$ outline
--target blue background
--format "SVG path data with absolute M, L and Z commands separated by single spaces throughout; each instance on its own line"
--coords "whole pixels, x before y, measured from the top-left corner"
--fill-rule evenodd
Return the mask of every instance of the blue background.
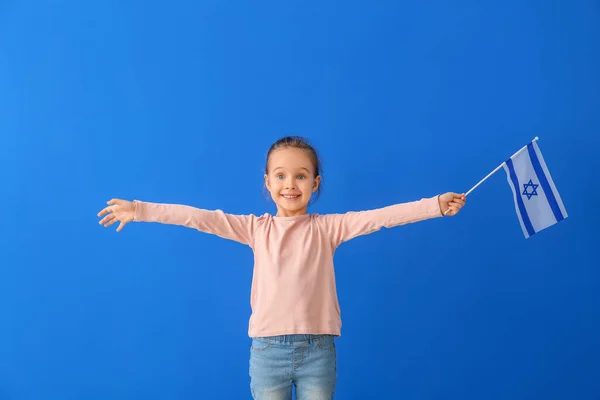
M 0 2 L 0 164 L 2 219 L 0 263 L 0 399 L 250 399 L 248 365 L 250 339 L 247 332 L 253 254 L 245 246 L 182 227 L 131 223 L 121 232 L 99 226 L 97 214 L 111 197 L 186 204 L 233 213 L 262 213 L 276 211 L 262 191 L 264 158 L 269 145 L 282 135 L 299 134 L 311 139 L 321 154 L 324 166 L 324 193 L 310 211 L 324 213 L 374 208 L 449 191 L 465 192 L 536 135 L 570 218 L 526 240 L 518 223 L 510 189 L 502 169 L 474 191 L 459 216 L 385 230 L 342 244 L 335 257 L 343 326 L 338 345 L 339 399 L 596 399 L 600 397 L 600 275 L 598 271 L 598 131 L 600 127 L 600 8 L 596 1 L 537 1 L 325 2 L 109 1 L 85 3 L 67 0 L 56 2 Z

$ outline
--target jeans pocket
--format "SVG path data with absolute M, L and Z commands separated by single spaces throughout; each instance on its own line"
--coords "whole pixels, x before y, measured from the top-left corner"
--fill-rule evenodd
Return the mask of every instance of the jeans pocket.
M 331 350 L 335 349 L 335 345 L 334 336 L 332 335 L 325 335 L 315 339 L 316 346 L 321 349 L 326 350 Z
M 252 340 L 251 351 L 260 352 L 267 350 L 271 345 L 271 342 L 265 339 L 257 338 L 253 338 Z

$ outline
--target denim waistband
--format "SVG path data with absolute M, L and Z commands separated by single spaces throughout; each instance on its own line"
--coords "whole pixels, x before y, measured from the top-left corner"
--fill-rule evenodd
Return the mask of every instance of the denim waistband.
M 322 334 L 289 334 L 287 335 L 283 335 L 263 337 L 258 337 L 254 339 L 270 341 L 269 342 L 273 343 L 293 343 L 306 342 L 310 343 L 315 340 L 325 337 L 330 337 L 334 335 Z

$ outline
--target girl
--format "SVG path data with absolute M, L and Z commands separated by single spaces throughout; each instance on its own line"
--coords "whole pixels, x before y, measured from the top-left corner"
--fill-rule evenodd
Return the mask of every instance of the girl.
M 335 338 L 340 336 L 341 321 L 334 274 L 333 255 L 339 245 L 361 235 L 370 234 L 384 227 L 388 228 L 446 215 L 453 216 L 465 205 L 465 195 L 451 192 L 417 201 L 364 211 L 323 215 L 307 213 L 307 207 L 314 193 L 319 194 L 321 189 L 320 161 L 315 149 L 302 137 L 285 137 L 274 143 L 268 150 L 265 169 L 265 186 L 277 207 L 276 215 L 266 213 L 260 216 L 227 214 L 220 210 L 207 210 L 181 205 L 112 199 L 98 215 L 103 218 L 98 222 L 106 227 L 120 221 L 117 232 L 130 222 L 154 222 L 184 226 L 239 242 L 250 247 L 254 254 L 254 267 L 251 291 L 251 313 L 248 333 L 252 340 L 250 351 L 250 388 L 254 399 L 291 400 L 293 385 L 299 400 L 321 400 L 333 398 L 337 378 Z

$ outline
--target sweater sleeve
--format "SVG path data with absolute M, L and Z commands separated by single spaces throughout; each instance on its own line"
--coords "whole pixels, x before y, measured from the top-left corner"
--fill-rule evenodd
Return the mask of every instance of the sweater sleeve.
M 338 247 L 342 243 L 359 236 L 369 234 L 378 231 L 383 227 L 390 228 L 406 224 L 442 216 L 437 195 L 436 197 L 426 198 L 416 201 L 398 204 L 376 209 L 354 212 L 349 212 L 341 214 L 329 214 L 324 216 L 334 248 Z
M 220 210 L 206 210 L 185 205 L 173 204 L 164 204 L 147 202 L 134 200 L 135 208 L 134 222 L 154 222 L 177 225 L 196 229 L 200 231 L 238 242 L 253 247 L 254 232 L 258 217 L 251 215 L 239 215 L 227 214 Z

